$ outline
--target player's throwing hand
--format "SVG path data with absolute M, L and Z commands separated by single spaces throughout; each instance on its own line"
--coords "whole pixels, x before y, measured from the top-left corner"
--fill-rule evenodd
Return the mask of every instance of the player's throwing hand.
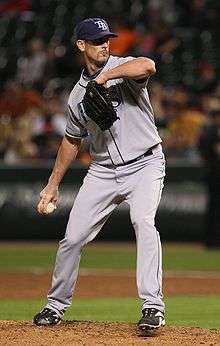
M 38 204 L 37 209 L 40 214 L 48 214 L 54 211 L 55 208 L 56 210 L 56 205 L 59 197 L 59 193 L 58 188 L 57 186 L 50 185 L 48 184 L 40 193 L 40 200 Z M 51 207 L 54 206 L 54 208 Z

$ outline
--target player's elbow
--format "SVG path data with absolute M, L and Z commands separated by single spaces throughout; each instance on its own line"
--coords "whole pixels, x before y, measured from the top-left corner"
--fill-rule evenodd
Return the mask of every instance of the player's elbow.
M 141 59 L 141 63 L 143 70 L 144 74 L 147 76 L 149 76 L 155 74 L 156 72 L 155 62 L 152 60 L 148 58 L 142 57 L 138 59 Z

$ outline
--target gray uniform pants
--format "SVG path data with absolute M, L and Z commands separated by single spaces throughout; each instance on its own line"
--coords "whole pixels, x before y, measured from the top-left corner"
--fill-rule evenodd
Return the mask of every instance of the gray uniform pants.
M 77 280 L 81 251 L 83 246 L 95 237 L 117 205 L 124 199 L 129 205 L 131 221 L 135 230 L 137 242 L 137 285 L 139 297 L 144 300 L 143 308 L 149 307 L 156 308 L 161 311 L 164 311 L 164 307 L 162 291 L 161 246 L 159 234 L 155 227 L 155 216 L 160 199 L 163 186 L 163 181 L 165 173 L 165 164 L 164 157 L 160 144 L 153 151 L 152 155 L 143 158 L 137 162 L 116 168 L 110 167 L 106 167 L 96 164 L 91 165 L 75 200 L 68 222 L 65 237 L 59 244 L 51 288 L 48 294 L 48 307 L 58 312 L 65 309 L 71 305 L 72 295 Z

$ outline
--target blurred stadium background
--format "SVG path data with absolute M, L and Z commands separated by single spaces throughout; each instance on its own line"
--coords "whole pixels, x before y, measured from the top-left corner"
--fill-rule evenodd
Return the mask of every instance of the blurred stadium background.
M 66 103 L 68 95 L 80 75 L 82 67 L 82 61 L 72 42 L 74 25 L 84 17 L 101 16 L 108 20 L 111 24 L 112 29 L 120 34 L 119 38 L 112 42 L 112 53 L 118 55 L 148 56 L 156 61 L 157 73 L 152 79 L 149 86 L 157 125 L 162 138 L 167 159 L 167 173 L 166 184 L 158 215 L 158 224 L 163 240 L 204 242 L 209 246 L 220 247 L 219 204 L 219 168 L 220 146 L 219 138 L 220 98 L 219 70 L 220 52 L 219 36 L 220 32 L 220 2 L 205 0 L 132 0 L 97 0 L 93 1 L 81 0 L 1 0 L 0 5 L 0 175 L 0 208 L 1 226 L 0 237 L 6 239 L 41 239 L 62 238 L 69 211 L 78 188 L 89 164 L 88 141 L 84 143 L 83 149 L 64 180 L 61 191 L 61 200 L 58 210 L 47 218 L 36 215 L 36 207 L 39 191 L 49 176 L 58 147 L 64 132 L 66 120 Z M 129 240 L 135 238 L 129 222 L 127 206 L 122 205 L 112 217 L 98 238 L 105 239 Z

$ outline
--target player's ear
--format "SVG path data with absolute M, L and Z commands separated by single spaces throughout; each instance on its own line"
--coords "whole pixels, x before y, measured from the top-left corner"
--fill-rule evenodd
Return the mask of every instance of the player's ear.
M 85 41 L 83 40 L 77 40 L 76 43 L 77 46 L 80 51 L 83 52 L 85 51 Z

